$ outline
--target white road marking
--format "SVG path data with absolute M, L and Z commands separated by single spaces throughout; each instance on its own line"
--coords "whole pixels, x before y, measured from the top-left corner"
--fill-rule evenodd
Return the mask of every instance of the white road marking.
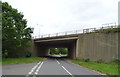
M 37 62 L 37 65 L 34 66 L 28 74 L 32 74 L 32 73 L 38 66 L 41 62 L 41 60 L 38 64 Z
M 42 62 L 39 66 L 35 72 L 35 74 L 38 74 L 39 71 L 44 62 Z
M 60 63 L 56 58 L 57 63 L 60 64 Z
M 74 77 L 63 65 L 62 67 L 67 73 L 73 77 Z

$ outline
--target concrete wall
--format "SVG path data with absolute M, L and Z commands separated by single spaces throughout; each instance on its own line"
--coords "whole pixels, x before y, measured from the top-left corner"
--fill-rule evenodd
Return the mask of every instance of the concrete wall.
M 68 58 L 73 59 L 77 58 L 76 57 L 76 41 L 74 42 L 73 43 L 69 45 L 68 50 Z
M 97 61 L 101 59 L 105 61 L 111 61 L 115 59 L 118 59 L 118 34 L 117 32 L 115 33 L 94 33 L 84 34 L 77 36 L 79 37 L 76 44 L 77 44 L 76 49 L 77 47 L 76 52 L 76 58 L 84 59 L 88 59 L 88 58 L 93 61 Z

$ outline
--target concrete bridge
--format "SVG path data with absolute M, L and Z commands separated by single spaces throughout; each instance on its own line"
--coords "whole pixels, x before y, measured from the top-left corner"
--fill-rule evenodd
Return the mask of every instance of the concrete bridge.
M 77 32 L 79 31 L 74 31 L 74 33 L 69 34 L 66 32 L 62 34 L 64 35 L 58 35 L 61 33 L 56 33 L 55 36 L 53 36 L 49 34 L 45 37 L 42 36 L 37 38 L 34 38 L 32 44 L 33 46 L 32 47 L 33 55 L 36 56 L 43 57 L 48 56 L 50 48 L 68 48 L 68 58 L 73 59 L 77 58 L 84 59 L 89 59 L 93 61 L 101 60 L 105 61 L 109 61 L 113 60 L 118 59 L 118 36 L 119 32 L 103 33 L 98 33 L 94 32 L 97 30 L 95 28 L 92 28 L 88 29 L 84 29 L 82 34 L 81 31 Z M 108 27 L 111 28 L 115 28 L 113 27 Z M 104 29 L 103 26 L 102 29 Z
M 70 35 L 64 36 L 54 37 L 42 38 L 34 39 L 35 48 L 38 55 L 36 56 L 48 56 L 49 50 L 51 48 L 68 48 L 68 57 L 71 58 L 75 58 L 76 54 L 77 47 L 76 43 L 77 44 L 78 37 L 77 33 L 76 35 Z

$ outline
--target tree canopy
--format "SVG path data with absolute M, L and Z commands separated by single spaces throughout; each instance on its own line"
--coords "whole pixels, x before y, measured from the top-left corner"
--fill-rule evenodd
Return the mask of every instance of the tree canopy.
M 29 27 L 27 27 L 27 20 L 23 18 L 25 16 L 20 12 L 17 11 L 19 10 L 12 8 L 13 7 L 6 2 L 3 2 L 2 5 L 2 54 L 4 58 L 4 56 L 7 57 L 18 57 L 22 55 L 19 54 L 25 55 L 25 53 L 22 54 L 23 50 L 24 51 L 23 48 L 25 47 L 29 47 L 29 44 L 28 44 L 31 39 L 31 33 L 33 33 L 31 28 Z
M 66 48 L 50 48 L 50 54 L 56 54 L 57 55 L 61 53 L 62 54 L 68 54 L 68 49 Z

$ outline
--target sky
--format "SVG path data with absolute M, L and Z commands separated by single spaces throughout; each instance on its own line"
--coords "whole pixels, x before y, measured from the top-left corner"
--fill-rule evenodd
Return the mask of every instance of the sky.
M 40 35 L 49 34 L 60 32 L 70 31 L 77 30 L 82 30 L 82 29 L 98 27 L 107 26 L 101 24 L 112 23 L 118 23 L 118 1 L 120 1 L 120 0 L 1 0 L 4 2 L 8 2 L 11 6 L 24 14 L 24 19 L 27 19 L 28 24 L 27 22 L 28 27 L 33 27 L 34 29 L 34 36 L 38 36 L 40 33 Z

